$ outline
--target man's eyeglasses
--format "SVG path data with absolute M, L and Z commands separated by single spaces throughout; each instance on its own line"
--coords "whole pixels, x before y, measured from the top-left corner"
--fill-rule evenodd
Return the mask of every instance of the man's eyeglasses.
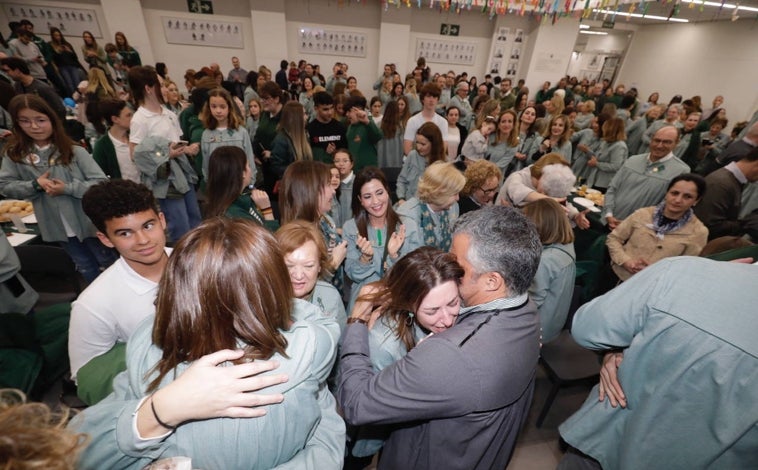
M 652 144 L 661 145 L 665 145 L 669 146 L 674 144 L 675 142 L 672 140 L 664 140 L 656 138 L 653 138 L 651 141 Z

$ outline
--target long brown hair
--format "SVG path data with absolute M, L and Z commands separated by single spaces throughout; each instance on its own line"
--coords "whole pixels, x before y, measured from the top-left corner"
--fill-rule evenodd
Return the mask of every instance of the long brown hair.
M 353 188 L 351 208 L 359 234 L 365 238 L 368 238 L 368 214 L 361 204 L 361 192 L 364 185 L 372 180 L 376 180 L 381 183 L 388 195 L 388 204 L 386 216 L 386 228 L 388 237 L 394 232 L 397 226 L 400 221 L 399 217 L 392 207 L 389 197 L 390 191 L 386 178 L 382 171 L 375 167 L 368 166 L 362 169 L 355 177 Z
M 562 146 L 569 140 L 571 133 L 571 128 L 568 116 L 562 115 L 559 114 L 551 118 L 549 123 L 546 128 L 543 134 L 543 137 L 550 138 L 552 134 L 551 133 L 551 129 L 554 123 L 559 120 L 563 121 L 564 127 L 563 133 L 559 137 L 557 146 Z
M 518 145 L 519 141 L 520 125 L 517 114 L 513 109 L 507 109 L 501 112 L 500 116 L 498 118 L 496 136 L 496 142 L 506 142 L 509 147 L 514 147 Z M 513 127 L 510 133 L 506 136 L 501 136 L 499 128 L 500 121 L 505 114 L 511 115 L 513 119 Z
M 295 153 L 295 160 L 313 160 L 312 151 L 306 134 L 304 116 L 304 106 L 298 102 L 293 100 L 288 102 L 283 106 L 279 123 L 276 130 L 283 133 L 291 140 Z
M 442 137 L 442 134 L 437 125 L 431 122 L 426 122 L 419 127 L 417 134 L 422 136 L 429 140 L 431 146 L 431 150 L 428 156 L 426 157 L 427 165 L 429 165 L 437 161 L 446 161 L 447 149 L 444 141 Z
M 398 260 L 388 272 L 385 278 L 375 284 L 378 288 L 377 293 L 361 296 L 359 300 L 370 301 L 381 308 L 382 312 L 380 321 L 385 321 L 393 329 L 398 339 L 403 342 L 407 350 L 412 349 L 416 344 L 413 334 L 412 323 L 408 321 L 409 314 L 415 314 L 418 308 L 431 289 L 448 281 L 454 281 L 457 285 L 464 274 L 463 268 L 458 264 L 454 255 L 430 246 L 423 246 L 407 254 Z
M 407 127 L 407 123 L 411 116 L 410 111 L 410 107 L 408 99 L 403 95 L 399 97 L 394 101 L 401 101 L 401 100 L 405 103 L 405 107 L 400 116 L 400 122 L 403 128 Z
M 243 189 L 242 177 L 248 162 L 245 152 L 241 148 L 234 146 L 222 146 L 215 149 L 209 157 L 208 174 L 206 189 L 206 202 L 205 213 L 207 217 L 223 216 L 227 210 L 241 194 Z
M 227 125 L 228 129 L 237 129 L 244 124 L 243 119 L 238 112 L 236 106 L 230 93 L 226 90 L 222 88 L 216 88 L 208 91 L 208 98 L 203 107 L 199 115 L 199 118 L 206 129 L 216 129 L 218 126 L 218 121 L 212 114 L 210 110 L 210 99 L 213 97 L 221 97 L 226 102 L 228 109 Z
M 55 146 L 59 154 L 58 162 L 68 166 L 73 158 L 73 150 L 74 142 L 66 133 L 60 118 L 44 100 L 35 94 L 22 94 L 12 98 L 8 106 L 8 110 L 13 122 L 13 132 L 5 148 L 6 155 L 15 163 L 21 163 L 33 148 L 35 141 L 28 136 L 18 122 L 19 113 L 26 108 L 44 114 L 50 121 L 52 127 L 51 144 Z
M 397 134 L 398 129 L 402 129 L 401 116 L 400 117 L 399 107 L 396 101 L 390 100 L 386 105 L 383 117 L 381 123 L 381 129 L 385 139 L 393 139 Z
M 323 214 L 319 214 L 319 205 L 322 189 L 330 184 L 331 178 L 331 173 L 328 165 L 319 161 L 297 161 L 290 164 L 285 171 L 282 179 L 280 195 L 281 223 L 287 223 L 299 218 L 317 224 Z
M 281 331 L 290 327 L 294 293 L 283 256 L 273 235 L 265 228 L 246 220 L 217 217 L 206 221 L 179 240 L 170 258 L 159 285 L 152 339 L 154 344 L 162 350 L 162 356 L 151 373 L 158 372 L 147 388 L 149 392 L 157 389 L 164 377 L 181 363 L 194 361 L 215 351 L 242 347 L 246 353 L 240 361 L 254 359 L 268 359 L 275 353 L 285 355 L 287 342 Z

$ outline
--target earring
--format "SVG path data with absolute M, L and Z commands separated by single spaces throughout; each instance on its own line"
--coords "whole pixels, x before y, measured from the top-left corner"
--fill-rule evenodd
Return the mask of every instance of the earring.
M 413 312 L 407 312 L 406 325 L 406 326 L 411 327 L 413 324 L 414 318 L 415 316 Z

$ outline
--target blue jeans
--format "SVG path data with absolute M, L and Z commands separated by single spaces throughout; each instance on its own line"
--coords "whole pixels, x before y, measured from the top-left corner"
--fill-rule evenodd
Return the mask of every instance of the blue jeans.
M 202 218 L 199 207 L 195 190 L 191 185 L 190 190 L 180 199 L 158 199 L 161 210 L 164 214 L 168 227 L 168 231 L 169 239 L 175 243 L 186 233 L 200 224 Z
M 81 82 L 81 78 L 80 69 L 76 67 L 72 66 L 61 66 L 57 68 L 66 87 L 67 96 L 71 97 L 77 89 L 77 85 Z
M 60 242 L 61 247 L 67 252 L 74 262 L 78 271 L 89 285 L 100 273 L 118 259 L 118 254 L 115 250 L 104 245 L 95 237 L 88 237 L 81 241 L 76 237 L 69 237 L 67 242 Z

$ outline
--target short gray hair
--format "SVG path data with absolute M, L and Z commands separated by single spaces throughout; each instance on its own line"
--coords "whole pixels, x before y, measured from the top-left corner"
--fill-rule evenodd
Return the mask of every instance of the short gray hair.
M 534 224 L 519 211 L 509 207 L 495 205 L 468 212 L 459 218 L 454 228 L 454 235 L 464 234 L 470 237 L 470 245 L 467 257 L 477 274 L 496 272 L 502 276 L 511 296 L 521 295 L 527 291 L 535 275 L 539 263 L 542 246 Z
M 540 179 L 540 183 L 543 193 L 549 197 L 560 198 L 564 198 L 568 196 L 576 181 L 576 177 L 573 173 L 570 167 L 560 164 L 552 164 L 544 167 L 542 171 L 542 175 Z

